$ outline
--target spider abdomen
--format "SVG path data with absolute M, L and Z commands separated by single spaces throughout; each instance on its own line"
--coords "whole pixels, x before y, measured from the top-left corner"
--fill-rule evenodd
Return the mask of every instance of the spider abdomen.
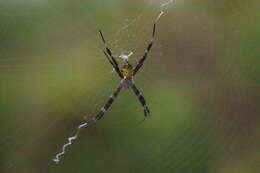
M 129 89 L 130 86 L 131 88 L 132 83 L 132 79 L 126 79 L 121 81 L 123 82 L 121 84 L 123 89 Z

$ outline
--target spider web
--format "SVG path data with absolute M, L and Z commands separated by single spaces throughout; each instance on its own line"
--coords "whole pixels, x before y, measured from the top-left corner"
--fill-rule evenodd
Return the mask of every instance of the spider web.
M 161 1 L 156 0 L 136 1 L 108 1 L 50 2 L 40 1 L 12 2 L 0 2 L 1 8 L 0 41 L 1 45 L 0 49 L 1 107 L 1 141 L 0 152 L 3 157 L 0 163 L 0 172 L 147 172 L 220 173 L 259 172 L 259 137 L 259 112 L 257 101 L 259 84 L 257 74 L 259 74 L 257 56 L 259 20 L 248 20 L 249 15 L 258 19 L 258 2 L 245 2 L 241 0 L 223 1 Z M 103 45 L 97 31 L 101 29 L 117 60 L 122 64 L 124 58 L 129 58 L 130 63 L 134 65 L 143 55 L 145 49 L 151 38 L 153 22 L 158 19 L 154 45 L 143 67 L 137 75 L 135 81 L 145 97 L 151 111 L 151 117 L 141 124 L 137 123 L 143 119 L 143 111 L 134 94 L 130 91 L 122 91 L 102 120 L 91 126 L 85 127 L 85 120 L 95 115 L 118 84 L 119 80 L 102 53 Z M 56 165 L 52 160 L 69 138 L 72 143 L 66 150 L 66 154 L 60 157 L 61 161 Z
M 81 130 L 84 128 L 85 128 L 92 124 L 86 119 L 86 120 L 80 124 L 77 128 L 75 135 L 68 138 L 68 142 L 63 145 L 62 150 L 61 152 L 57 154 L 53 160 L 54 162 L 59 163 L 60 161 L 60 157 L 64 155 L 66 152 L 67 146 L 68 148 L 71 144 L 72 146 L 73 141 L 77 139 Z M 134 24 L 137 23 L 139 18 L 141 18 L 141 15 L 139 15 L 139 16 L 132 20 L 128 21 L 129 23 L 124 25 L 124 26 L 117 31 L 115 35 L 116 35 L 117 39 L 118 37 L 122 32 L 126 30 Z M 171 0 L 160 5 L 160 12 L 154 20 L 154 23 L 158 23 L 161 17 L 165 12 L 166 9 L 169 4 L 174 2 L 175 1 Z M 123 60 L 123 61 L 127 60 L 128 61 L 130 57 L 131 56 L 133 55 L 133 51 L 129 51 L 128 53 L 125 53 L 125 51 L 120 51 L 123 52 L 119 55 L 114 54 L 115 58 L 119 58 Z M 119 41 L 119 40 L 117 40 L 111 45 L 117 45 Z M 117 48 L 117 46 L 113 46 L 116 48 Z M 114 68 L 113 71 L 111 72 L 114 72 Z M 128 39 L 130 39 L 129 37 Z

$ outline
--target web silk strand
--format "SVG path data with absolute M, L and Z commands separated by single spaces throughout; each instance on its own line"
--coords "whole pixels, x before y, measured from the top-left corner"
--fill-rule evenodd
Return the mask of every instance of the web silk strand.
M 70 144 L 71 146 L 74 139 L 75 141 L 78 137 L 79 133 L 81 129 L 88 126 L 89 124 L 90 123 L 86 122 L 81 124 L 77 127 L 77 130 L 74 136 L 68 137 L 68 142 L 63 145 L 62 150 L 60 153 L 56 154 L 55 159 L 54 157 L 53 161 L 58 164 L 60 161 L 60 157 L 66 153 L 66 148 L 70 146 Z

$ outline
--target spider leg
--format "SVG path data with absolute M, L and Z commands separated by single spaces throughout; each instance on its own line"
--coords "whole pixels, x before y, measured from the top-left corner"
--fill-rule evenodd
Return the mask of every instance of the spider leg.
M 122 84 L 120 83 L 118 87 L 117 87 L 109 98 L 106 103 L 100 110 L 93 118 L 94 119 L 92 119 L 95 123 L 96 121 L 101 119 L 105 113 L 109 108 L 112 104 L 119 93 L 120 92 L 122 88 Z
M 108 47 L 103 35 L 101 30 L 99 30 L 99 32 L 101 36 L 103 42 L 105 46 L 105 50 L 107 51 L 103 51 L 106 56 L 109 60 L 110 63 L 118 74 L 121 79 L 123 79 L 123 76 L 120 70 L 117 62 L 113 56 L 112 53 L 111 49 Z
M 140 91 L 133 82 L 131 86 L 131 87 L 137 97 L 139 101 L 142 105 L 144 109 L 144 113 L 145 119 L 150 113 L 150 111 L 147 105 L 146 106 L 146 102 L 143 96 Z
M 106 55 L 108 54 L 104 51 L 103 52 L 107 58 L 109 62 L 113 67 L 118 75 L 122 80 L 122 77 L 123 79 L 122 74 L 119 69 L 120 68 L 116 68 L 116 66 L 114 64 L 111 60 L 109 56 L 110 55 Z
M 141 59 L 139 60 L 138 64 L 134 67 L 133 74 L 134 75 L 137 73 L 142 66 L 151 48 L 153 44 L 154 37 L 155 35 L 156 23 L 154 23 L 153 27 L 152 38 L 145 51 L 145 53 Z

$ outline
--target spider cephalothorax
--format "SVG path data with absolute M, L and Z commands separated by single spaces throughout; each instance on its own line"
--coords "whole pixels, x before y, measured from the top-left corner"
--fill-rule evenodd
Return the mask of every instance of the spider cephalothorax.
M 127 62 L 127 64 L 123 65 L 122 69 L 121 67 L 121 72 L 124 78 L 126 79 L 127 78 L 131 78 L 133 75 L 133 69 L 132 65 Z
M 136 86 L 133 79 L 134 76 L 139 70 L 142 66 L 146 58 L 148 53 L 153 45 L 153 41 L 155 33 L 155 23 L 154 23 L 152 35 L 152 38 L 150 42 L 147 47 L 143 56 L 139 61 L 137 65 L 134 67 L 126 61 L 125 60 L 126 64 L 123 65 L 121 69 L 120 69 L 118 64 L 114 57 L 110 48 L 108 47 L 101 31 L 99 31 L 103 42 L 105 46 L 105 50 L 103 52 L 121 80 L 121 81 L 118 86 L 109 98 L 106 103 L 101 109 L 96 116 L 95 115 L 92 119 L 94 122 L 102 118 L 104 114 L 109 108 L 121 90 L 122 89 L 127 89 L 131 88 L 132 89 L 142 105 L 144 109 L 144 114 L 146 118 L 148 116 L 150 112 L 145 100 L 140 91 Z

